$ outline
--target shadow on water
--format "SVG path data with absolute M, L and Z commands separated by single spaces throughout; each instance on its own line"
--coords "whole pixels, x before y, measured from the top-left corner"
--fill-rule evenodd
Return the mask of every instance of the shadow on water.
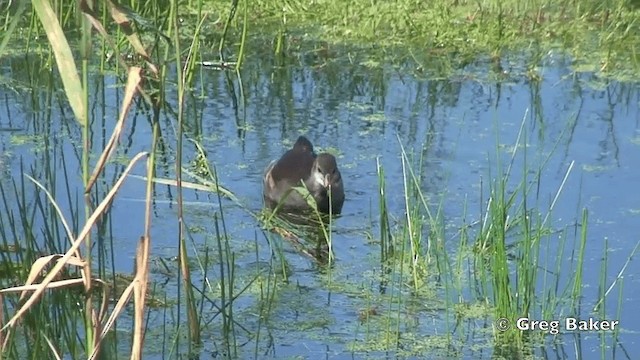
M 580 232 L 580 208 L 589 208 L 590 219 L 583 292 L 583 316 L 600 316 L 589 311 L 613 281 L 637 239 L 640 193 L 636 192 L 640 139 L 637 84 L 605 82 L 591 74 L 573 72 L 570 59 L 555 53 L 540 58 L 541 77 L 525 76 L 528 60 L 524 55 L 447 67 L 445 76 L 409 61 L 374 63 L 358 52 L 350 58 L 339 56 L 344 50 L 320 45 L 278 62 L 268 57 L 251 57 L 242 70 L 242 93 L 237 79 L 229 72 L 204 68 L 186 101 L 185 135 L 203 146 L 207 157 L 198 157 L 194 146 L 186 168 L 196 171 L 203 160 L 214 164 L 221 184 L 233 191 L 244 208 L 226 200 L 219 206 L 215 196 L 203 190 L 185 190 L 186 215 L 193 255 L 215 254 L 213 215 L 224 212 L 238 295 L 232 302 L 240 355 L 264 357 L 311 356 L 398 357 L 447 356 L 486 358 L 511 352 L 493 347 L 493 311 L 488 305 L 491 286 L 472 259 L 474 235 L 486 216 L 489 183 L 497 176 L 496 156 L 513 157 L 513 173 L 505 187 L 512 190 L 525 178 L 534 186 L 523 201 L 538 209 L 554 208 L 548 223 L 553 232 L 542 239 L 537 285 L 565 289 L 573 276 L 574 251 L 572 243 Z M 0 87 L 0 180 L 3 202 L 0 226 L 5 248 L 23 249 L 12 255 L 3 254 L 3 265 L 14 264 L 7 257 L 19 257 L 28 264 L 41 253 L 59 253 L 65 248 L 64 237 L 43 194 L 24 180 L 23 173 L 41 181 L 69 214 L 76 234 L 82 206 L 79 150 L 80 130 L 72 123 L 68 106 L 55 90 L 58 79 L 35 58 L 5 58 L 0 65 L 0 73 L 9 80 Z M 346 199 L 342 215 L 332 220 L 331 249 L 320 224 L 287 217 L 286 232 L 264 232 L 264 242 L 255 216 L 262 207 L 261 174 L 268 163 L 279 156 L 302 133 L 337 156 L 345 183 Z M 130 273 L 143 216 L 144 182 L 130 179 L 96 231 L 101 274 Z M 173 262 L 176 250 L 175 188 L 157 184 L 154 189 L 153 279 L 169 300 L 178 294 L 179 285 L 165 274 L 178 270 Z M 122 100 L 116 77 L 94 73 L 91 78 L 91 141 L 96 150 L 105 142 Z M 95 197 L 108 192 L 130 155 L 150 147 L 152 115 L 140 102 L 124 131 L 117 159 L 101 178 Z M 640 296 L 636 278 L 629 277 L 620 309 L 613 300 L 606 302 L 603 316 L 625 319 L 622 327 L 630 332 L 614 335 L 618 359 L 640 352 L 632 334 L 640 320 L 629 304 Z M 571 333 L 557 344 L 550 335 L 545 343 L 554 347 L 534 347 L 533 354 L 550 358 L 580 358 L 613 339 L 598 340 L 598 333 Z M 169 88 L 160 120 L 163 137 L 157 176 L 174 178 L 176 93 Z M 216 266 L 193 276 L 212 313 L 204 312 L 204 325 L 213 345 L 220 337 Z M 417 161 L 411 165 L 420 181 L 407 202 L 407 169 L 401 155 L 400 142 Z M 441 209 L 432 217 L 445 231 L 437 234 L 422 207 L 409 208 L 424 193 L 426 204 Z M 156 344 L 169 335 L 157 332 L 170 321 L 151 316 L 147 339 Z M 577 165 L 558 202 L 553 199 L 571 161 Z M 380 203 L 377 163 L 384 169 L 384 207 Z M 561 316 L 538 312 L 547 295 L 542 293 L 528 316 Z M 601 281 L 601 259 L 606 243 L 612 248 Z M 145 349 L 149 357 L 160 357 L 165 349 Z M 527 142 L 515 144 L 522 123 Z M 638 273 L 638 264 L 631 262 L 625 272 Z M 182 310 L 169 307 L 163 310 L 175 317 Z M 14 267 L 2 272 L 16 277 Z M 422 224 L 409 230 L 404 223 Z M 434 57 L 434 69 L 442 64 Z

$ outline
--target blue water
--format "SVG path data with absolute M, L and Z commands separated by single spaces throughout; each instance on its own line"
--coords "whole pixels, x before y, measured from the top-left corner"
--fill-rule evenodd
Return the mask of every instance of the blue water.
M 261 210 L 261 175 L 266 165 L 289 148 L 300 134 L 308 136 L 317 148 L 336 151 L 348 198 L 332 239 L 336 261 L 329 274 L 274 234 L 264 233 L 249 213 L 224 200 L 226 222 L 240 275 L 256 273 L 256 264 L 267 264 L 272 253 L 266 238 L 282 242 L 290 271 L 289 283 L 280 282 L 273 308 L 262 328 L 258 348 L 263 357 L 346 358 L 352 349 L 381 342 L 358 318 L 361 310 L 376 304 L 381 314 L 373 317 L 378 324 L 388 315 L 401 320 L 402 355 L 423 357 L 418 347 L 426 339 L 440 337 L 448 331 L 443 290 L 434 284 L 425 286 L 426 292 L 391 305 L 387 296 L 377 292 L 380 262 L 376 158 L 384 166 L 392 225 L 404 220 L 404 200 L 400 142 L 410 154 L 424 157 L 422 188 L 434 210 L 441 202 L 448 233 L 445 242 L 453 257 L 459 245 L 458 228 L 482 220 L 490 178 L 497 176 L 498 154 L 504 169 L 509 164 L 521 126 L 523 130 L 508 186 L 514 189 L 526 173 L 530 183 L 544 162 L 539 188 L 534 186 L 529 205 L 546 215 L 559 189 L 563 188 L 547 220 L 547 226 L 567 233 L 560 284 L 564 287 L 574 274 L 572 256 L 575 226 L 584 207 L 589 212 L 588 235 L 583 282 L 583 317 L 601 318 L 589 312 L 597 300 L 605 241 L 609 249 L 606 287 L 613 283 L 639 239 L 640 193 L 635 188 L 640 178 L 640 121 L 638 84 L 602 80 L 593 74 L 573 72 L 570 59 L 551 52 L 538 68 L 542 81 L 531 81 L 522 74 L 523 64 L 517 58 L 506 65 L 504 74 L 494 74 L 489 64 L 479 61 L 445 78 L 433 79 L 412 71 L 412 66 L 369 68 L 337 60 L 320 67 L 296 64 L 282 68 L 272 67 L 269 61 L 251 58 L 243 71 L 244 100 L 233 77 L 236 105 L 223 72 L 204 68 L 193 93 L 186 100 L 186 132 L 202 142 L 222 184 L 234 192 L 249 211 Z M 5 186 L 20 178 L 20 162 L 35 169 L 35 177 L 44 182 L 47 153 L 56 171 L 56 196 L 69 216 L 69 203 L 63 173 L 63 158 L 71 184 L 72 200 L 81 195 L 79 175 L 80 132 L 67 105 L 56 95 L 48 107 L 46 87 L 30 90 L 17 62 L 5 61 L 1 74 L 25 86 L 0 86 L 0 178 Z M 111 236 L 117 249 L 114 267 L 120 272 L 132 271 L 136 242 L 144 227 L 144 181 L 132 178 L 126 182 L 113 206 Z M 640 352 L 637 336 L 640 319 L 633 306 L 639 299 L 638 275 L 640 266 L 634 259 L 625 267 L 621 309 L 617 307 L 619 288 L 614 286 L 606 302 L 607 319 L 619 319 L 623 331 L 618 339 L 631 359 Z M 162 260 L 174 265 L 177 252 L 176 188 L 156 187 L 152 239 L 152 268 Z M 115 124 L 122 95 L 113 77 L 92 76 L 91 109 L 94 148 L 99 149 Z M 219 209 L 216 197 L 201 191 L 185 190 L 186 225 L 192 230 L 191 254 L 214 248 L 212 214 Z M 470 319 L 453 335 L 458 357 L 491 357 L 491 316 Z M 126 158 L 150 148 L 150 115 L 140 108 L 129 118 L 118 156 Z M 548 350 L 559 358 L 600 358 L 600 334 L 584 332 L 579 340 L 572 334 L 558 337 L 565 343 Z M 160 157 L 159 177 L 173 177 L 175 153 L 175 119 L 170 111 L 162 111 L 161 124 L 169 146 L 166 158 Z M 250 291 L 237 299 L 235 315 L 243 325 L 257 331 L 257 295 Z M 541 257 L 554 259 L 562 233 L 545 238 Z M 175 277 L 160 283 L 170 297 L 176 293 Z M 109 184 L 122 167 L 114 164 L 101 181 Z M 555 259 L 548 264 L 541 260 L 540 284 L 546 271 L 555 271 Z M 619 345 L 615 353 L 608 348 L 605 358 L 628 358 Z M 255 344 L 251 341 L 238 352 L 244 357 L 252 356 Z M 169 90 L 166 98 L 175 112 L 176 91 Z M 204 332 L 217 339 L 217 319 Z M 186 145 L 185 164 L 193 158 L 193 146 Z M 217 284 L 217 266 L 208 270 L 212 283 Z M 463 296 L 466 303 L 482 302 L 466 292 Z M 162 353 L 156 348 L 148 350 L 151 357 Z M 144 175 L 144 166 L 139 165 L 134 173 Z M 43 147 L 43 136 L 51 140 L 49 147 Z M 528 171 L 523 171 L 525 145 Z M 571 170 L 563 187 L 561 183 L 572 163 Z M 155 272 L 156 281 L 167 278 Z M 435 353 L 451 356 L 447 349 Z M 239 330 L 239 338 L 251 338 Z M 369 353 L 375 356 L 389 355 L 382 352 Z M 30 198 L 34 187 L 27 185 Z M 356 359 L 367 353 L 355 352 Z M 579 343 L 579 356 L 573 349 Z M 151 315 L 154 322 L 163 318 Z

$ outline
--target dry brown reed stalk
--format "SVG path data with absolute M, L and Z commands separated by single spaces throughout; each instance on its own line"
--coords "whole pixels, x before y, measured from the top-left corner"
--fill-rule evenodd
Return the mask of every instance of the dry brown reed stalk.
M 190 182 L 182 180 L 181 184 L 182 188 L 206 192 L 218 193 L 222 196 L 230 200 L 239 206 L 244 206 L 231 191 L 221 185 L 219 185 L 215 182 L 210 181 L 182 167 L 182 172 L 197 180 L 199 182 Z M 177 181 L 173 179 L 155 177 L 150 180 L 155 184 L 172 186 L 173 187 L 177 187 Z M 136 179 L 147 181 L 148 177 L 135 175 L 131 175 L 132 178 L 138 178 Z
M 135 318 L 134 341 L 131 357 L 136 360 L 142 357 L 142 349 L 145 301 L 147 288 L 150 233 L 150 205 L 152 182 L 148 181 L 146 189 L 146 212 L 144 233 L 137 249 L 135 278 L 120 297 L 107 322 L 103 323 L 109 304 L 109 288 L 103 280 L 93 277 L 90 262 L 90 244 L 86 244 L 85 258 L 80 251 L 80 246 L 88 239 L 92 229 L 110 207 L 116 195 L 135 164 L 143 157 L 147 157 L 147 178 L 153 178 L 153 157 L 149 158 L 147 152 L 141 152 L 134 157 L 108 193 L 96 207 L 90 206 L 91 212 L 77 237 L 73 234 L 55 199 L 38 181 L 25 175 L 43 191 L 54 208 L 65 230 L 70 243 L 67 253 L 43 256 L 34 262 L 24 285 L 0 290 L 0 297 L 7 293 L 20 293 L 20 306 L 8 322 L 0 321 L 3 326 L 0 330 L 0 351 L 6 348 L 10 333 L 19 322 L 22 316 L 34 306 L 47 290 L 83 286 L 89 305 L 91 301 L 91 289 L 95 284 L 103 287 L 100 311 L 96 315 L 91 305 L 87 309 L 92 329 L 86 329 L 87 337 L 93 341 L 90 358 L 94 358 L 100 351 L 100 344 L 134 292 Z M 84 127 L 88 126 L 86 94 L 71 49 L 56 13 L 49 0 L 34 0 L 32 4 L 44 30 L 52 50 L 68 101 L 79 124 Z M 89 194 L 97 179 L 114 153 L 128 113 L 135 97 L 139 95 L 152 105 L 152 100 L 142 87 L 142 69 L 138 67 L 129 67 L 121 56 L 116 56 L 123 68 L 128 69 L 128 76 L 122 108 L 108 144 L 102 152 L 86 185 L 85 195 Z M 126 10 L 111 1 L 107 0 L 106 5 L 113 20 L 123 31 L 134 51 L 146 61 L 146 67 L 156 78 L 159 70 L 152 62 L 137 34 L 131 26 L 130 17 Z M 78 4 L 88 22 L 99 32 L 115 53 L 119 54 L 118 46 L 105 30 L 88 1 L 80 0 Z M 77 278 L 68 278 L 71 272 L 62 272 L 69 267 L 79 268 L 81 276 Z M 47 343 L 56 358 L 61 358 L 55 344 L 46 338 Z M 95 340 L 92 334 L 100 334 Z M 89 150 L 85 143 L 85 151 Z
M 74 239 L 70 247 L 64 255 L 58 254 L 50 255 L 39 258 L 32 266 L 25 285 L 0 290 L 1 294 L 21 292 L 21 301 L 26 297 L 27 291 L 32 293 L 1 331 L 9 331 L 15 327 L 22 316 L 34 305 L 47 289 L 64 288 L 82 285 L 87 293 L 91 288 L 93 282 L 105 283 L 98 279 L 93 279 L 91 275 L 91 269 L 87 262 L 80 255 L 79 248 L 98 220 L 109 208 L 115 196 L 134 166 L 142 158 L 149 154 L 143 151 L 135 156 L 109 192 L 93 212 L 80 233 L 77 237 L 73 236 L 60 208 L 51 194 L 40 184 L 36 180 L 29 177 L 37 186 L 43 189 L 49 200 L 54 206 L 70 240 Z M 108 300 L 108 296 L 103 296 L 102 305 L 102 310 L 98 316 L 92 316 L 94 330 L 101 335 L 97 340 L 90 358 L 94 358 L 99 352 L 101 342 L 111 328 L 113 321 L 119 315 L 129 299 L 132 290 L 135 290 L 135 318 L 134 347 L 132 351 L 132 358 L 141 358 L 143 321 L 148 272 L 147 264 L 149 247 L 149 239 L 146 235 L 138 248 L 137 261 L 137 271 L 134 280 L 120 298 L 105 326 L 101 326 Z M 93 175 L 91 185 L 95 178 L 102 170 L 113 153 L 126 116 L 136 93 L 140 80 L 140 68 L 132 67 L 129 72 L 129 80 L 125 89 L 125 98 L 119 120 L 113 132 L 110 142 L 101 155 Z M 57 280 L 65 266 L 73 266 L 81 269 L 81 278 Z M 34 283 L 46 272 L 45 268 L 54 263 L 56 263 L 40 283 Z M 49 344 L 57 358 L 54 344 Z
M 114 21 L 121 29 L 136 53 L 144 59 L 154 75 L 158 75 L 158 70 L 148 54 L 137 34 L 133 29 L 131 25 L 131 22 L 126 10 L 110 0 L 106 1 L 110 15 Z M 104 28 L 99 20 L 100 16 L 94 12 L 90 5 L 86 0 L 82 0 L 79 4 L 85 16 L 93 26 L 110 44 L 113 49 L 117 49 L 117 47 Z M 126 62 L 122 62 L 123 68 L 127 68 Z M 119 56 L 118 60 L 123 60 Z
M 81 283 L 87 286 L 89 280 L 83 276 L 77 279 L 58 280 L 54 280 L 61 272 L 63 268 L 68 265 L 81 267 L 83 274 L 90 273 L 90 269 L 85 269 L 87 264 L 82 259 L 75 256 L 86 236 L 90 233 L 98 218 L 108 210 L 109 206 L 135 164 L 142 158 L 149 154 L 145 152 L 140 152 L 130 162 L 120 178 L 116 182 L 113 187 L 101 202 L 89 218 L 78 236 L 74 238 L 71 246 L 64 255 L 51 255 L 41 258 L 34 263 L 30 272 L 29 279 L 36 279 L 43 270 L 45 264 L 50 264 L 55 258 L 56 264 L 39 284 L 32 285 L 27 283 L 23 286 L 13 287 L 0 290 L 1 294 L 28 291 L 32 292 L 30 296 L 18 310 L 14 316 L 4 325 L 0 331 L 5 331 L 16 326 L 19 319 L 34 305 L 45 290 L 60 287 L 67 287 Z
M 147 288 L 149 269 L 149 250 L 150 240 L 147 236 L 142 236 L 139 241 L 136 256 L 136 275 L 134 280 L 135 284 L 134 293 L 134 301 L 135 305 L 134 310 L 134 332 L 131 359 L 142 359 L 142 352 L 144 337 L 144 310 Z
M 119 26 L 137 55 L 144 59 L 148 68 L 155 78 L 158 76 L 158 70 L 156 65 L 152 62 L 137 33 L 133 31 L 128 17 L 121 7 L 111 1 L 106 0 L 111 16 L 115 23 Z M 99 20 L 100 16 L 95 13 L 86 0 L 82 0 L 78 3 L 85 17 L 102 37 L 115 53 L 119 54 L 119 48 L 115 41 L 109 35 Z M 153 101 L 139 83 L 137 87 L 138 92 L 148 104 L 153 105 Z M 121 67 L 128 70 L 129 66 L 122 56 L 115 56 Z
M 51 350 L 57 360 L 62 360 L 62 358 L 61 356 L 55 347 L 55 346 L 47 336 L 45 336 L 45 341 L 46 339 L 47 344 Z
M 96 165 L 85 190 L 85 194 L 89 193 L 95 182 L 114 152 L 125 124 L 126 117 L 133 102 L 133 99 L 136 94 L 136 90 L 140 84 L 141 80 L 141 75 L 142 69 L 138 67 L 130 67 L 128 74 L 128 80 L 125 89 L 123 104 L 121 108 L 118 120 L 110 138 Z

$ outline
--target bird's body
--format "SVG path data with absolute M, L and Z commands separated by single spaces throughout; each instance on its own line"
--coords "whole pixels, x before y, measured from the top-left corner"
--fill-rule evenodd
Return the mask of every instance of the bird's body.
M 287 212 L 305 211 L 310 209 L 308 202 L 294 187 L 301 187 L 303 182 L 311 195 L 315 200 L 319 212 L 337 214 L 341 212 L 344 201 L 344 190 L 342 181 L 335 157 L 326 153 L 315 155 L 311 142 L 305 136 L 300 136 L 292 148 L 285 153 L 280 159 L 271 162 L 265 171 L 263 187 L 263 195 L 266 205 L 273 209 L 280 204 L 280 208 Z M 331 201 L 329 201 L 329 191 L 331 195 Z

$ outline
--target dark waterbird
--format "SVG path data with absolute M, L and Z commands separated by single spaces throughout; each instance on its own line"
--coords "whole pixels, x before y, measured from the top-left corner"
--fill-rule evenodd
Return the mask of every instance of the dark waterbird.
M 326 213 L 340 214 L 344 201 L 344 190 L 340 172 L 337 165 L 336 158 L 332 155 L 327 153 L 315 154 L 311 143 L 305 136 L 300 136 L 297 140 L 292 149 L 288 150 L 280 159 L 271 162 L 265 171 L 263 189 L 264 202 L 272 209 L 279 205 L 284 212 L 293 212 L 311 210 L 306 199 L 292 187 L 301 187 L 303 182 L 316 203 L 318 211 Z

